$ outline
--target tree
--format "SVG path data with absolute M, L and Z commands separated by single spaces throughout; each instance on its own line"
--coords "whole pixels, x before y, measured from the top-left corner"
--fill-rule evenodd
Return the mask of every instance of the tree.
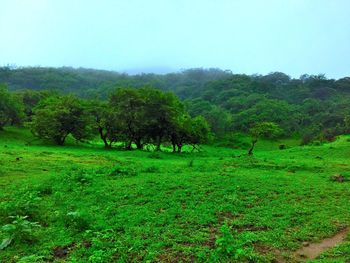
M 117 112 L 113 111 L 113 110 L 107 103 L 98 101 L 94 101 L 89 104 L 88 108 L 89 113 L 93 116 L 94 120 L 94 127 L 97 131 L 101 139 L 104 143 L 105 148 L 111 148 L 113 143 L 117 141 L 118 139 L 122 138 L 122 129 L 120 121 L 119 121 Z
M 272 139 L 277 137 L 282 134 L 282 129 L 276 124 L 272 122 L 260 122 L 262 123 L 258 123 L 252 127 L 249 131 L 252 137 L 252 143 L 251 147 L 248 152 L 248 155 L 253 155 L 253 151 L 256 144 L 259 138 L 263 138 Z
M 0 130 L 2 130 L 6 124 L 14 124 L 18 123 L 22 120 L 23 116 L 23 106 L 20 102 L 13 94 L 9 93 L 6 86 L 4 85 L 0 85 Z
M 202 144 L 207 142 L 209 138 L 210 128 L 205 118 L 201 116 L 197 116 L 191 120 L 191 131 L 189 141 L 189 145 L 190 143 L 193 147 L 193 151 L 195 149 L 197 145 Z
M 145 113 L 145 117 L 147 121 L 146 128 L 146 132 L 149 139 L 156 144 L 156 149 L 159 150 L 163 139 L 168 138 L 176 127 L 180 116 L 184 115 L 184 106 L 174 94 L 170 92 L 164 92 L 154 89 L 147 88 L 142 90 L 142 92 L 146 99 L 145 101 L 147 106 Z
M 199 144 L 207 142 L 209 135 L 210 129 L 208 124 L 204 117 L 200 116 L 194 117 L 196 118 L 192 118 L 187 114 L 182 114 L 179 118 L 170 136 L 170 140 L 172 144 L 173 148 L 173 152 L 176 152 L 177 147 L 177 152 L 181 152 L 182 148 L 185 144 L 189 144 L 193 146 L 194 150 L 197 146 Z
M 78 98 L 69 94 L 68 96 L 60 96 L 50 97 L 42 101 L 34 110 L 34 116 L 31 123 L 29 125 L 31 130 L 34 135 L 40 138 L 52 140 L 59 145 L 63 145 L 68 135 L 72 135 L 75 139 L 80 141 L 89 138 L 91 134 L 91 120 L 87 114 L 86 109 Z
M 345 132 L 346 133 L 350 133 L 350 114 L 349 116 L 345 116 L 344 118 Z
M 127 88 L 119 88 L 112 93 L 109 100 L 109 104 L 111 108 L 111 110 L 117 114 L 115 117 L 120 122 L 121 132 L 124 136 L 126 141 L 126 149 L 130 150 L 134 141 L 138 149 L 143 149 L 143 140 L 145 136 L 145 126 L 147 121 L 145 117 L 145 110 L 146 102 L 144 97 L 141 91 L 137 89 Z
M 46 90 L 40 91 L 25 89 L 27 90 L 22 90 L 14 93 L 15 95 L 18 99 L 23 105 L 24 109 L 24 113 L 27 121 L 31 121 L 31 118 L 33 114 L 33 111 L 36 105 L 38 105 L 41 100 L 50 96 L 58 96 L 58 93 L 53 91 L 44 91 Z

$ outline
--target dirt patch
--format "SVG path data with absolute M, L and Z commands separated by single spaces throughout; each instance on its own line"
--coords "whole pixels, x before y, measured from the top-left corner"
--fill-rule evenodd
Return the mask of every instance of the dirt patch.
M 335 235 L 332 237 L 324 239 L 321 242 L 317 243 L 308 244 L 304 244 L 304 247 L 301 248 L 294 253 L 295 257 L 299 259 L 310 260 L 317 258 L 320 254 L 329 249 L 341 243 L 346 238 L 348 231 L 349 233 L 349 228 L 346 228 L 339 232 Z
M 53 252 L 52 252 L 54 257 L 56 258 L 60 258 L 63 259 L 67 257 L 69 252 L 70 252 L 70 251 L 75 245 L 74 243 L 66 246 L 60 246 L 53 248 Z

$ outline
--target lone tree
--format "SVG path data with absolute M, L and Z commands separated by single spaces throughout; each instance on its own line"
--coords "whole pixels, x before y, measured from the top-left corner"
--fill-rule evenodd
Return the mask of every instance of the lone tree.
M 8 124 L 12 124 L 19 123 L 22 119 L 24 114 L 23 111 L 23 107 L 18 98 L 13 95 L 14 94 L 9 93 L 6 86 L 4 85 L 0 85 L 0 130 L 3 130 L 4 126 Z
M 72 135 L 77 140 L 81 140 L 89 138 L 91 134 L 91 126 L 90 128 L 91 121 L 84 107 L 79 99 L 75 96 L 69 95 L 70 96 L 50 97 L 40 102 L 34 111 L 34 115 L 32 121 L 29 125 L 33 134 L 40 138 L 52 140 L 59 145 L 63 145 L 68 135 Z
M 253 155 L 253 151 L 256 144 L 259 138 L 263 138 L 272 139 L 276 138 L 281 135 L 282 131 L 282 129 L 276 124 L 272 122 L 262 122 L 254 125 L 249 131 L 252 137 L 252 144 L 248 152 L 248 155 Z

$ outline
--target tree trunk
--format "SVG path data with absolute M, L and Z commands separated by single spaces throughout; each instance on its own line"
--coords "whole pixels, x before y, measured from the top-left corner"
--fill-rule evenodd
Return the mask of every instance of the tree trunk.
M 251 148 L 249 149 L 248 154 L 249 156 L 253 155 L 253 151 L 256 143 L 257 143 L 257 139 L 253 139 L 252 142 Z
M 58 145 L 63 146 L 66 138 L 66 136 L 61 136 L 63 137 L 57 137 L 56 136 L 55 141 Z
M 104 128 L 100 127 L 98 129 L 100 136 L 104 143 L 105 148 L 110 148 L 106 137 L 108 137 L 103 133 L 103 129 Z
M 141 141 L 141 139 L 137 139 L 136 138 L 135 143 L 137 147 L 137 149 L 142 150 L 143 149 L 143 145 Z
M 132 140 L 130 140 L 127 145 L 126 148 L 127 150 L 131 150 L 132 148 Z
M 158 136 L 158 140 L 157 144 L 156 151 L 160 151 L 161 150 L 160 146 L 161 148 L 162 136 Z

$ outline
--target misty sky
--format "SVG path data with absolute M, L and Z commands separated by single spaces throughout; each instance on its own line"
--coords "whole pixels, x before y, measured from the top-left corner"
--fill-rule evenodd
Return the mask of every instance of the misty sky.
M 240 1 L 230 0 L 0 0 L 0 65 L 13 64 L 20 66 L 63 66 L 84 67 L 123 71 L 129 70 L 144 71 L 176 71 L 180 69 L 196 67 L 215 67 L 231 70 L 235 73 L 264 74 L 274 71 L 281 71 L 298 78 L 302 73 L 316 74 L 325 73 L 328 77 L 337 78 L 350 75 L 350 0 L 244 0 Z

